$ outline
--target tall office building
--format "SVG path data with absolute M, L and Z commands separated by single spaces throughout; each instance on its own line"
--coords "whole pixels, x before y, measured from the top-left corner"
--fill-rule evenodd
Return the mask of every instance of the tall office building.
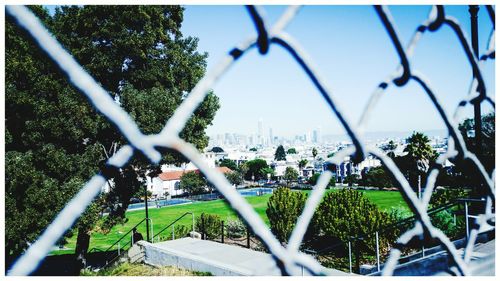
M 263 144 L 263 122 L 262 118 L 259 118 L 258 125 L 257 140 L 257 144 Z
M 270 145 L 272 145 L 274 140 L 273 139 L 273 133 L 272 128 L 269 128 L 269 135 Z
M 263 136 L 263 121 L 261 117 L 258 122 L 258 136 Z

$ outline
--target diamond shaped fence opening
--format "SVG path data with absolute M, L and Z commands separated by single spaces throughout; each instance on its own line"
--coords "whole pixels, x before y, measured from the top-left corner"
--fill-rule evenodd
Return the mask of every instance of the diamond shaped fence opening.
M 299 218 L 286 248 L 281 245 L 250 205 L 232 187 L 221 173 L 207 166 L 194 146 L 182 140 L 178 135 L 189 118 L 211 88 L 239 58 L 254 47 L 264 56 L 272 45 L 284 48 L 301 67 L 322 96 L 350 137 L 353 145 L 328 159 L 328 163 L 339 164 L 345 156 L 351 156 L 356 160 L 361 160 L 370 154 L 378 158 L 398 182 L 400 191 L 417 220 L 413 227 L 399 237 L 382 271 L 383 275 L 391 275 L 394 271 L 403 248 L 415 237 L 425 235 L 437 239 L 450 256 L 457 274 L 469 275 L 472 269 L 470 265 L 472 250 L 477 238 L 479 228 L 488 224 L 494 224 L 495 216 L 492 210 L 495 200 L 495 187 L 493 175 L 488 175 L 484 167 L 473 153 L 468 151 L 456 124 L 458 114 L 466 105 L 485 102 L 495 106 L 495 102 L 487 95 L 481 70 L 482 63 L 494 57 L 494 9 L 490 6 L 486 6 L 493 25 L 487 51 L 479 57 L 475 56 L 465 35 L 457 20 L 446 15 L 442 6 L 433 6 L 427 19 L 417 27 L 408 45 L 404 49 L 388 7 L 375 5 L 374 9 L 388 33 L 391 42 L 401 60 L 395 71 L 377 86 L 357 124 L 347 120 L 339 105 L 314 67 L 305 51 L 284 29 L 294 18 L 301 7 L 291 5 L 273 26 L 269 27 L 258 7 L 248 6 L 247 10 L 257 30 L 257 36 L 251 36 L 231 50 L 214 69 L 203 77 L 167 122 L 160 133 L 153 135 L 144 135 L 128 114 L 119 107 L 106 92 L 72 57 L 47 30 L 38 18 L 25 6 L 6 6 L 7 13 L 17 20 L 17 24 L 26 30 L 47 54 L 67 75 L 71 83 L 85 95 L 94 106 L 118 128 L 130 144 L 122 147 L 107 163 L 107 170 L 120 169 L 130 160 L 135 149 L 147 156 L 152 163 L 158 163 L 162 154 L 154 147 L 163 147 L 175 149 L 195 164 L 227 200 L 235 211 L 245 220 L 271 253 L 283 275 L 301 275 L 303 269 L 315 275 L 328 275 L 328 269 L 322 266 L 312 257 L 300 251 L 299 247 L 315 210 L 324 195 L 326 187 L 333 174 L 329 170 L 322 173 L 307 201 L 303 212 Z M 394 162 L 379 149 L 365 144 L 360 133 L 379 99 L 390 85 L 403 86 L 410 80 L 416 81 L 429 98 L 448 129 L 448 150 L 437 159 L 437 164 L 429 169 L 424 194 L 419 198 Z M 476 218 L 477 227 L 471 230 L 464 252 L 460 252 L 444 233 L 432 225 L 427 209 L 439 171 L 438 166 L 452 158 L 470 162 L 482 177 L 481 187 L 487 196 L 484 212 Z M 412 70 L 409 60 L 421 37 L 428 32 L 436 32 L 444 28 L 450 28 L 458 38 L 474 74 L 468 94 L 459 104 L 453 116 L 448 116 L 424 76 Z M 8 271 L 8 275 L 27 275 L 33 272 L 52 247 L 73 224 L 99 193 L 109 173 L 102 171 L 87 182 L 76 196 L 68 203 L 36 241 L 27 250 Z

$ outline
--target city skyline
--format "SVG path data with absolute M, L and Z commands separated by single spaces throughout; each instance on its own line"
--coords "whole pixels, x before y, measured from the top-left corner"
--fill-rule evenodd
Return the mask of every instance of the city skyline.
M 256 131 L 255 124 L 259 117 L 272 126 L 273 135 L 292 136 L 310 130 L 320 124 L 324 135 L 344 135 L 345 130 L 300 68 L 286 52 L 278 46 L 272 45 L 267 56 L 261 56 L 255 48 L 243 56 L 214 87 L 214 92 L 220 99 L 221 106 L 207 132 L 211 136 L 228 132 L 251 134 Z M 399 63 L 399 59 L 390 39 L 372 6 L 304 6 L 286 30 L 303 46 L 308 53 L 346 117 L 353 124 L 357 123 L 371 94 L 379 83 L 395 70 Z M 452 115 L 460 99 L 466 96 L 472 76 L 469 65 L 456 37 L 450 29 L 444 28 L 437 33 L 425 33 L 410 63 L 427 77 L 448 115 Z M 185 18 L 182 28 L 184 35 L 199 37 L 199 50 L 208 52 L 207 68 L 208 72 L 238 43 L 256 32 L 245 8 L 233 6 L 186 6 Z M 412 82 L 401 88 L 390 86 L 374 110 L 372 117 L 365 128 L 366 132 L 391 132 L 443 130 L 445 126 L 434 107 L 417 84 Z M 389 6 L 403 44 L 406 45 L 416 29 L 428 16 L 431 6 Z M 485 9 L 481 7 L 479 13 L 479 48 L 481 54 L 485 50 L 492 26 Z M 465 31 L 470 31 L 468 6 L 445 6 L 446 14 L 456 17 Z M 488 93 L 495 93 L 494 63 L 488 62 L 483 66 Z M 275 22 L 284 10 L 284 6 L 264 6 L 265 16 L 271 22 Z M 460 120 L 472 117 L 472 106 L 468 106 Z M 488 113 L 491 109 L 483 105 L 482 114 Z M 219 35 L 220 30 L 224 30 L 224 36 Z M 377 56 L 372 56 L 375 49 Z M 270 128 L 263 128 L 264 133 Z
M 235 145 L 256 146 L 275 146 L 287 143 L 292 144 L 296 143 L 311 144 L 335 143 L 344 142 L 350 142 L 350 137 L 345 134 L 328 134 L 324 135 L 320 126 L 314 127 L 310 130 L 296 134 L 288 135 L 282 135 L 273 133 L 273 126 L 266 127 L 266 124 L 262 118 L 258 118 L 255 131 L 251 133 L 231 132 L 226 132 L 209 135 L 210 140 L 208 149 L 214 146 L 231 146 Z M 383 140 L 403 140 L 411 136 L 414 131 L 383 131 L 379 132 L 364 132 L 363 136 L 366 142 L 377 142 Z M 448 137 L 448 131 L 444 130 L 424 130 L 419 132 L 423 133 L 431 138 L 443 139 Z M 266 128 L 269 128 L 269 134 L 264 133 Z

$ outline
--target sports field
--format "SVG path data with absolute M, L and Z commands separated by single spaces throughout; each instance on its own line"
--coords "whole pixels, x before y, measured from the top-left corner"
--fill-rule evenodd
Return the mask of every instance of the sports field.
M 158 208 L 149 208 L 149 215 L 153 224 L 153 233 L 157 232 L 187 212 L 194 213 L 196 218 L 202 213 L 215 214 L 220 216 L 222 220 L 227 221 L 237 219 L 237 215 L 232 209 L 226 201 L 221 199 L 212 201 L 191 203 Z M 97 232 L 92 232 L 89 250 L 95 247 L 101 250 L 105 250 L 145 217 L 145 210 L 136 210 L 130 211 L 126 214 L 128 221 L 122 225 L 116 225 L 108 234 L 104 234 Z M 366 196 L 382 210 L 389 210 L 393 207 L 407 208 L 405 203 L 400 193 L 395 191 L 379 191 L 371 190 L 369 191 L 362 191 Z M 244 197 L 253 207 L 266 224 L 270 224 L 265 213 L 270 194 L 260 196 L 252 196 Z M 76 233 L 70 238 L 69 238 L 64 250 L 55 251 L 51 254 L 62 254 L 73 253 L 76 240 Z M 192 224 L 192 217 L 188 215 L 175 224 L 178 225 L 185 225 L 190 228 Z M 146 229 L 144 221 L 138 226 L 138 230 L 146 239 Z M 130 238 L 125 238 L 123 243 L 130 242 Z M 326 192 L 331 192 L 335 190 L 329 190 Z M 308 193 L 311 191 L 303 191 Z

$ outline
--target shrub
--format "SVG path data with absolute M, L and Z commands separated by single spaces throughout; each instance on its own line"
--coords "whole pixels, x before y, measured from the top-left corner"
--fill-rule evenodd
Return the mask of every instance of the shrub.
M 379 187 L 379 189 L 390 187 L 394 186 L 394 185 L 391 178 L 389 174 L 384 167 L 374 167 L 369 170 L 365 173 L 362 174 L 362 178 L 358 181 L 359 185 L 368 186 Z
M 229 220 L 225 226 L 226 233 L 229 238 L 237 238 L 244 237 L 246 234 L 246 227 L 244 223 L 240 220 Z
M 283 243 L 287 243 L 290 235 L 296 223 L 298 216 L 301 214 L 305 204 L 306 196 L 303 192 L 295 192 L 285 187 L 280 187 L 274 191 L 267 204 L 266 214 L 269 219 L 271 227 L 271 230 L 278 240 Z
M 468 197 L 469 190 L 459 189 L 455 189 L 447 188 L 445 189 L 438 189 L 434 191 L 432 196 L 430 202 L 431 205 L 436 207 L 453 201 L 460 198 L 464 198 Z
M 398 237 L 402 234 L 414 226 L 414 220 L 409 220 L 408 222 L 399 224 L 387 229 L 384 229 L 383 233 L 378 235 L 383 235 L 387 240 L 389 242 L 395 242 Z M 388 214 L 389 216 L 389 220 L 391 224 L 395 224 L 413 216 L 413 212 L 405 208 L 399 207 L 392 207 Z
M 187 227 L 186 225 L 179 224 L 178 226 L 177 223 L 174 227 L 175 235 L 174 233 L 174 238 L 177 239 L 188 236 L 189 232 L 191 231 L 191 227 Z M 159 236 L 158 240 L 161 241 L 172 240 L 172 235 L 171 228 L 168 232 L 168 230 L 159 235 Z
M 437 228 L 441 230 L 451 239 L 457 238 L 459 236 L 464 234 L 464 226 L 465 222 L 463 220 L 457 221 L 456 225 L 454 222 L 454 217 L 451 210 L 445 210 L 438 212 L 431 215 L 431 223 Z
M 322 236 L 325 241 L 339 241 L 347 242 L 351 237 L 366 236 L 373 236 L 378 229 L 392 223 L 390 216 L 386 213 L 379 210 L 376 205 L 372 203 L 359 191 L 348 189 L 345 189 L 334 192 L 328 193 L 318 207 L 312 222 L 312 228 L 316 233 L 313 234 L 317 236 Z M 375 249 L 375 243 L 374 239 L 369 238 L 363 240 L 360 245 L 360 249 L 373 252 Z M 381 244 L 389 244 L 388 239 L 380 236 Z
M 205 234 L 207 239 L 215 239 L 220 237 L 222 233 L 221 232 L 221 222 L 222 224 L 221 218 L 217 215 L 202 213 L 201 216 L 196 218 L 196 227 L 197 231 L 203 234 Z
M 315 173 L 309 178 L 308 183 L 314 186 L 317 182 L 321 174 L 319 173 Z M 336 186 L 336 175 L 333 175 L 329 182 L 328 187 L 332 187 L 331 188 Z

